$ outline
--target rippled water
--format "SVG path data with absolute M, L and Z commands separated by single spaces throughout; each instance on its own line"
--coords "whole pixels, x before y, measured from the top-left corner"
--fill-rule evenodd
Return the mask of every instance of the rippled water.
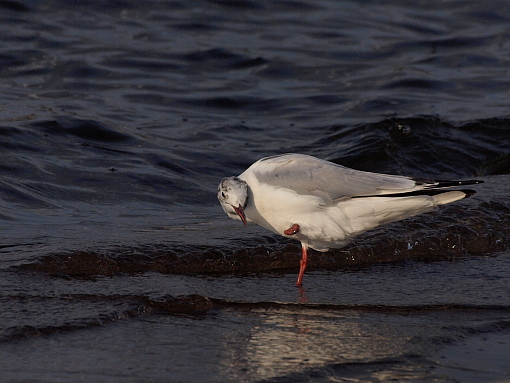
M 510 295 L 510 201 L 510 124 L 508 94 L 510 86 L 510 5 L 497 1 L 417 1 L 406 5 L 398 1 L 145 1 L 26 1 L 0 1 L 0 265 L 0 366 L 3 378 L 11 382 L 128 381 L 260 382 L 331 381 L 387 382 L 503 381 L 510 379 Z M 238 174 L 260 157 L 287 152 L 303 152 L 359 169 L 420 177 L 484 179 L 475 196 L 443 209 L 369 232 L 347 248 L 324 253 L 313 252 L 303 290 L 294 286 L 300 254 L 298 244 L 253 226 L 245 228 L 225 215 L 214 196 L 221 177 Z

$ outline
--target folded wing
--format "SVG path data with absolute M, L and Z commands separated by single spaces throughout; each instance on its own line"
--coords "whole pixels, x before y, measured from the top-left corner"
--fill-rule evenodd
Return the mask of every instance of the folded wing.
M 307 155 L 297 154 L 284 154 L 282 155 L 263 158 L 255 163 L 242 174 L 240 178 L 247 177 L 250 173 L 260 182 L 269 184 L 273 186 L 290 189 L 299 194 L 313 194 L 322 195 L 327 194 L 331 200 L 349 197 L 395 195 L 418 192 L 450 187 L 480 183 L 484 181 L 442 181 L 420 180 L 402 176 L 373 173 L 355 170 Z

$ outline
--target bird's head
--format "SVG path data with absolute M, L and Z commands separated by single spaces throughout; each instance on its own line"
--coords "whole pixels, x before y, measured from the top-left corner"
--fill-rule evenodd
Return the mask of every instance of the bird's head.
M 230 218 L 239 219 L 246 225 L 247 221 L 244 210 L 246 206 L 248 198 L 248 186 L 246 182 L 236 177 L 227 177 L 222 179 L 218 187 L 217 197 L 223 209 Z

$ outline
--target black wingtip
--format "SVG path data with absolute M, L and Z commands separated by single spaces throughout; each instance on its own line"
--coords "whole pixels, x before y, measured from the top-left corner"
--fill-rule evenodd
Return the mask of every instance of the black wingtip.
M 465 181 L 458 181 L 459 183 L 459 185 L 472 185 L 484 183 L 484 181 L 482 180 L 469 180 Z
M 475 193 L 476 195 L 476 191 L 474 190 L 460 190 L 466 194 L 464 198 L 468 198 L 474 195 Z M 482 183 L 484 182 L 482 181 L 481 181 Z
M 436 180 L 418 179 L 414 179 L 417 185 L 422 185 L 428 189 L 436 189 L 454 187 L 470 185 L 474 185 L 484 183 L 484 180 L 462 180 L 458 181 L 444 180 Z

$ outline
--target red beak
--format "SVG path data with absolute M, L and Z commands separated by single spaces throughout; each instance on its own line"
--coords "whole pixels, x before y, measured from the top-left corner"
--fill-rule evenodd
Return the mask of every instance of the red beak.
M 247 222 L 243 207 L 240 205 L 237 207 L 233 207 L 235 211 L 238 215 L 245 226 L 247 225 Z

